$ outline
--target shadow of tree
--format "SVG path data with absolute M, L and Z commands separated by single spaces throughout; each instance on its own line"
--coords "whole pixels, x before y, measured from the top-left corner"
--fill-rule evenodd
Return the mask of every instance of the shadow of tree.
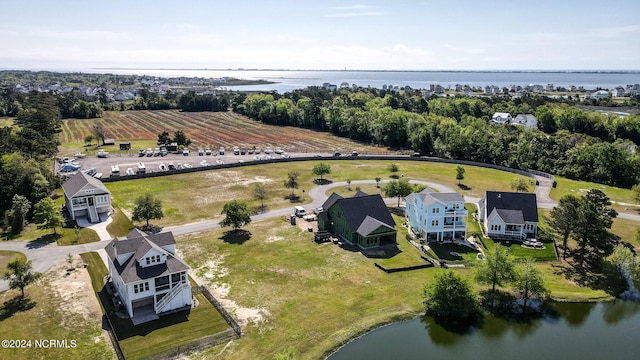
M 301 201 L 301 197 L 297 195 L 296 195 L 289 194 L 285 196 L 284 199 L 288 200 L 292 203 L 302 202 Z
M 402 252 L 397 246 L 388 246 L 388 247 L 372 249 L 364 249 L 360 251 L 365 257 L 370 258 L 382 258 L 386 259 L 394 257 Z
M 251 238 L 251 232 L 246 230 L 240 229 L 225 231 L 223 235 L 218 239 L 220 239 L 227 243 L 232 244 L 240 245 L 247 241 Z
M 1 308 L 0 306 L 0 322 L 11 317 L 17 313 L 17 312 L 29 310 L 36 306 L 36 302 L 26 296 L 24 297 L 18 295 L 5 302 Z
M 586 287 L 597 290 L 601 290 L 612 296 L 616 296 L 626 290 L 626 281 L 623 281 L 614 266 L 605 262 L 594 263 L 585 260 L 585 266 L 581 267 L 572 261 L 568 261 L 562 264 L 552 264 L 553 274 L 562 276 L 568 281 L 576 283 L 577 285 Z
M 472 188 L 464 184 L 460 183 L 459 185 L 458 183 L 458 187 L 462 189 L 463 190 L 469 191 L 473 189 Z
M 333 181 L 326 179 L 315 179 L 313 180 L 314 184 L 319 185 L 327 185 L 333 183 Z
M 56 241 L 62 237 L 62 234 L 48 234 L 40 237 L 34 240 L 28 242 L 26 247 L 30 249 L 36 249 L 47 245 L 48 244 L 56 242 Z

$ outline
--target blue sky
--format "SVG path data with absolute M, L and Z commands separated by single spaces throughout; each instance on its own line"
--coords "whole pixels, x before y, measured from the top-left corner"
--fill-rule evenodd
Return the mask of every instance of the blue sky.
M 428 70 L 640 70 L 640 0 L 581 1 L 568 0 L 504 1 L 332 1 L 264 1 L 244 0 L 204 1 L 187 0 L 177 1 L 28 1 L 0 0 L 0 50 L 0 69 L 78 69 L 120 67 L 129 68 L 210 68 Z

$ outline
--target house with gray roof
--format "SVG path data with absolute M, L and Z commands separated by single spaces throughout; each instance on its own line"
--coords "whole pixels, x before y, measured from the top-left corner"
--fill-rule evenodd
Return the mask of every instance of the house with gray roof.
M 512 123 L 513 125 L 517 125 L 526 127 L 528 129 L 537 129 L 537 119 L 534 115 L 530 114 L 519 114 L 513 119 Z
M 125 238 L 115 238 L 104 248 L 107 254 L 110 280 L 114 287 L 118 297 L 126 309 L 134 324 L 157 319 L 159 315 L 176 309 L 189 308 L 192 303 L 191 287 L 188 280 L 188 271 L 190 267 L 176 255 L 175 248 L 176 243 L 172 232 L 165 232 L 149 235 L 135 228 Z
M 106 219 L 112 211 L 112 207 L 110 201 L 110 192 L 101 181 L 83 172 L 79 172 L 64 182 L 62 186 L 65 198 L 65 207 L 67 212 L 71 219 L 75 220 L 79 217 L 86 217 L 92 223 L 99 222 Z
M 358 191 L 352 198 L 345 198 L 333 192 L 321 207 L 325 210 L 318 215 L 318 230 L 331 232 L 336 236 L 352 245 L 356 245 L 363 249 L 376 247 L 385 245 L 396 244 L 396 235 L 395 222 L 380 194 L 371 195 Z
M 505 192 L 495 191 L 487 191 L 479 203 L 479 219 L 488 237 L 498 240 L 505 240 L 524 241 L 530 238 L 535 238 L 537 234 L 538 222 L 538 213 L 536 197 L 534 193 Z
M 464 206 L 464 197 L 458 193 L 435 193 L 428 188 L 419 193 L 413 193 L 406 197 L 406 210 L 405 215 L 413 233 L 428 241 L 433 241 L 442 242 L 466 239 L 467 231 L 467 223 L 468 213 Z

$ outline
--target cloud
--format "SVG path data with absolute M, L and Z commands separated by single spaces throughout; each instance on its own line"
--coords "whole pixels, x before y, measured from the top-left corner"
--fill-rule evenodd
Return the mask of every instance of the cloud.
M 324 15 L 323 17 L 332 18 L 363 17 L 376 16 L 381 16 L 387 13 L 378 10 L 378 7 L 365 5 L 348 5 L 346 6 L 337 6 L 331 7 L 328 9 L 338 11 L 338 12 L 331 14 Z
M 423 49 L 417 48 L 410 48 L 405 45 L 401 44 L 396 44 L 392 49 L 393 52 L 414 55 L 428 56 L 433 54 L 431 51 Z

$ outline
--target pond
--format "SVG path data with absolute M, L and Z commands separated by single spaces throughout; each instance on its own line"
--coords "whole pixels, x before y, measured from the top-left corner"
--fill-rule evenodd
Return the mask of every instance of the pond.
M 622 301 L 603 303 L 563 303 L 551 304 L 552 314 L 542 318 L 525 322 L 510 322 L 500 317 L 486 316 L 481 326 L 464 334 L 449 331 L 437 324 L 429 317 L 421 316 L 405 322 L 397 323 L 379 328 L 347 344 L 329 357 L 328 360 L 381 359 L 490 359 L 494 360 L 505 359 L 513 360 L 542 359 L 630 359 L 637 358 L 640 351 L 640 304 Z

